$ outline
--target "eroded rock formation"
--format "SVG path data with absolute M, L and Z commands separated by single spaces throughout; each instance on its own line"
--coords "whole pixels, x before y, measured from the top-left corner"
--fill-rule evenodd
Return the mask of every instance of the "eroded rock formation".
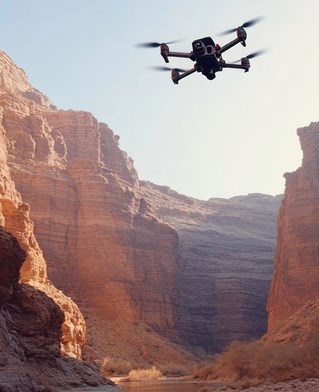
M 266 304 L 269 286 L 272 274 L 276 231 L 275 227 L 276 217 L 282 197 L 257 194 L 234 197 L 230 199 L 211 199 L 207 201 L 201 201 L 181 195 L 167 187 L 154 185 L 148 182 L 142 182 L 142 190 L 145 198 L 152 204 L 154 209 L 163 220 L 171 225 L 177 232 L 179 237 L 178 260 L 182 278 L 179 287 L 179 296 L 184 299 L 184 305 L 188 316 L 183 319 L 180 327 L 187 341 L 192 345 L 204 348 L 211 352 L 219 351 L 232 341 L 259 337 L 266 332 L 267 322 Z
M 16 145 L 18 153 L 23 157 L 23 135 L 11 141 L 6 136 L 6 121 L 10 115 L 4 118 L 4 106 L 0 105 L 0 354 L 0 391 L 16 391 L 43 390 L 48 387 L 66 387 L 72 385 L 92 385 L 105 384 L 106 380 L 99 375 L 97 369 L 80 361 L 86 333 L 85 321 L 76 304 L 59 290 L 48 280 L 45 260 L 34 235 L 34 225 L 30 218 L 30 205 L 25 203 L 16 189 L 9 164 L 10 158 L 11 143 Z M 10 101 L 11 109 L 21 114 L 22 109 L 30 110 L 35 101 L 47 108 L 51 107 L 46 97 L 30 86 L 23 71 L 16 67 L 8 56 L 0 52 L 0 89 L 1 103 Z M 15 124 L 14 131 L 19 133 L 19 124 Z
M 19 271 L 25 259 L 27 254 L 20 246 L 16 238 L 0 227 L 0 388 L 1 392 L 22 391 L 42 391 L 51 388 L 66 388 L 72 386 L 107 384 L 107 381 L 100 376 L 95 368 L 76 359 L 65 356 L 61 353 L 61 339 L 64 334 L 62 327 L 65 321 L 65 313 L 58 304 L 43 291 L 36 288 L 32 285 L 19 283 Z
M 319 298 L 319 287 L 318 283 L 319 273 L 319 179 L 319 123 L 311 123 L 310 126 L 297 129 L 303 153 L 302 166 L 294 172 L 285 174 L 286 184 L 285 194 L 278 217 L 278 229 L 274 274 L 272 282 L 268 306 L 269 314 L 269 331 L 271 332 L 280 327 L 284 321 L 309 301 Z
M 149 363 L 150 353 L 159 343 L 169 351 L 172 347 L 168 340 L 157 335 L 157 331 L 178 341 L 174 320 L 179 316 L 178 297 L 176 293 L 178 274 L 176 261 L 177 249 L 177 234 L 170 226 L 160 221 L 151 211 L 139 193 L 139 183 L 132 161 L 118 146 L 118 137 L 104 124 L 98 122 L 89 112 L 56 110 L 42 94 L 32 88 L 21 71 L 2 53 L 0 57 L 0 66 L 3 70 L 3 84 L 0 93 L 1 121 L 6 149 L 5 156 L 9 174 L 25 202 L 31 206 L 36 238 L 44 254 L 47 264 L 40 257 L 27 260 L 21 271 L 23 281 L 46 281 L 47 268 L 50 280 L 62 291 L 76 301 L 86 318 L 89 332 L 89 342 L 85 357 L 90 359 L 103 358 L 116 351 L 119 356 L 133 358 L 139 363 Z M 86 336 L 78 327 L 82 322 L 76 317 L 70 317 L 72 322 L 66 322 L 62 328 L 65 333 L 62 340 L 67 348 Z M 115 351 L 113 338 L 120 330 L 128 345 L 119 345 Z M 177 356 L 180 363 L 188 362 L 194 358 L 181 349 Z M 133 339 L 137 330 L 145 333 Z M 160 361 L 168 362 L 160 353 Z M 30 246 L 37 253 L 41 253 L 36 247 Z M 148 339 L 150 344 L 146 350 Z
M 3 226 L 17 237 L 28 256 L 20 271 L 21 281 L 45 292 L 65 314 L 62 341 L 63 351 L 79 358 L 85 339 L 85 325 L 82 315 L 69 297 L 77 303 L 86 320 L 88 335 L 85 357 L 92 360 L 109 357 L 114 360 L 130 359 L 133 365 L 167 364 L 168 356 L 175 363 L 188 366 L 195 358 L 175 344 L 185 339 L 189 345 L 216 351 L 234 339 L 260 336 L 265 330 L 266 315 L 264 310 L 271 273 L 275 239 L 275 219 L 280 198 L 260 195 L 233 198 L 229 200 L 215 199 L 204 202 L 183 196 L 166 188 L 146 183 L 140 183 L 132 161 L 118 146 L 118 138 L 106 124 L 100 123 L 89 112 L 58 110 L 39 92 L 30 86 L 23 71 L 16 67 L 6 55 L 0 52 L 1 83 L 0 88 L 0 135 L 3 148 L 0 152 L 0 157 L 3 161 L 3 175 L 0 181 L 3 197 L 1 202 Z

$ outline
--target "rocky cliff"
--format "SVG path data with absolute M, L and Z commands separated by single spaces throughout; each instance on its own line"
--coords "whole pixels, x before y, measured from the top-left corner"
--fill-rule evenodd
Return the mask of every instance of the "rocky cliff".
M 176 262 L 178 237 L 175 231 L 156 217 L 139 193 L 139 182 L 132 161 L 118 146 L 118 138 L 106 124 L 100 123 L 89 113 L 81 111 L 68 111 L 58 110 L 39 92 L 30 86 L 23 71 L 16 67 L 4 53 L 0 53 L 0 70 L 2 74 L 0 93 L 0 101 L 3 144 L 6 148 L 3 153 L 8 175 L 24 201 L 23 208 L 28 212 L 31 205 L 35 233 L 39 246 L 33 237 L 28 250 L 40 256 L 27 259 L 21 270 L 22 281 L 45 283 L 47 274 L 54 285 L 78 304 L 86 319 L 89 337 L 86 352 L 86 359 L 129 358 L 141 365 L 154 362 L 154 357 L 165 363 L 167 353 L 179 363 L 183 364 L 193 360 L 191 355 L 169 342 L 162 334 L 178 342 L 176 320 L 180 315 L 181 310 L 176 290 L 178 283 L 178 267 Z M 62 328 L 65 333 L 63 339 L 65 350 L 71 351 L 69 346 L 84 343 L 85 335 L 83 318 L 74 316 L 76 327 L 67 321 Z M 83 326 L 82 333 L 78 332 L 78 325 Z M 79 336 L 84 340 L 77 343 Z M 115 345 L 115 340 L 123 343 Z M 40 247 L 44 254 L 45 264 Z
M 21 281 L 43 291 L 64 313 L 61 345 L 67 354 L 80 358 L 87 328 L 88 340 L 85 350 L 85 358 L 114 361 L 131 360 L 130 366 L 155 364 L 163 365 L 170 361 L 174 364 L 189 365 L 195 358 L 176 344 L 186 341 L 188 345 L 211 351 L 219 350 L 233 339 L 257 337 L 265 331 L 266 321 L 265 306 L 269 282 L 271 277 L 275 242 L 275 218 L 281 198 L 257 194 L 229 199 L 214 199 L 204 202 L 180 195 L 170 189 L 139 181 L 131 159 L 118 147 L 118 138 L 107 125 L 99 122 L 88 112 L 59 110 L 44 96 L 30 85 L 24 73 L 4 53 L 0 52 L 0 76 L 1 144 L 0 155 L 3 165 L 0 181 L 3 197 L 1 201 L 3 226 L 17 238 L 28 255 L 20 270 Z
M 4 229 L 0 227 L 0 388 L 1 392 L 37 391 L 53 390 L 49 388 L 67 388 L 71 386 L 96 385 L 106 385 L 107 381 L 99 375 L 98 371 L 93 367 L 69 356 L 63 355 L 63 347 L 69 339 L 74 337 L 70 330 L 66 331 L 66 322 L 74 326 L 75 322 L 71 322 L 66 315 L 71 301 L 66 300 L 62 303 L 63 295 L 51 296 L 55 290 L 51 287 L 50 297 L 45 292 L 43 284 L 38 284 L 39 288 L 32 284 L 19 284 L 20 269 L 28 254 L 22 249 L 17 239 Z
M 28 390 L 32 387 L 36 391 L 46 386 L 57 385 L 57 377 L 61 386 L 105 383 L 96 370 L 79 361 L 82 357 L 82 349 L 86 339 L 85 321 L 76 304 L 59 290 L 48 280 L 46 264 L 41 250 L 34 235 L 34 225 L 30 218 L 30 206 L 22 200 L 21 195 L 17 192 L 9 164 L 11 147 L 6 131 L 5 107 L 0 105 L 0 275 L 0 344 L 1 348 L 0 363 L 0 379 L 1 391 L 17 391 Z M 25 77 L 24 72 L 14 65 L 9 57 L 0 52 L 0 102 L 10 102 L 18 113 L 26 102 L 29 108 L 35 100 L 45 106 L 50 106 L 47 99 L 29 85 Z M 23 140 L 19 138 L 13 142 L 18 145 Z M 23 156 L 23 148 L 18 151 Z
M 148 182 L 142 182 L 142 189 L 144 196 L 152 205 L 157 214 L 177 231 L 179 237 L 178 260 L 182 278 L 180 282 L 179 295 L 184 301 L 183 307 L 188 310 L 180 328 L 191 345 L 203 348 L 211 352 L 219 351 L 232 341 L 259 337 L 266 331 L 267 323 L 266 302 L 273 269 L 273 261 L 275 249 L 276 217 L 282 197 L 257 194 L 234 197 L 230 199 L 211 199 L 207 201 L 201 201 L 181 195 L 167 187 L 154 185 Z
M 319 275 L 319 248 L 318 244 L 319 232 L 319 123 L 311 123 L 310 126 L 297 129 L 303 153 L 302 166 L 294 172 L 285 174 L 286 184 L 285 194 L 278 218 L 278 230 L 274 272 L 268 304 L 269 318 L 269 331 L 272 332 L 281 326 L 284 321 L 309 301 L 318 299 L 319 295 L 318 279 Z

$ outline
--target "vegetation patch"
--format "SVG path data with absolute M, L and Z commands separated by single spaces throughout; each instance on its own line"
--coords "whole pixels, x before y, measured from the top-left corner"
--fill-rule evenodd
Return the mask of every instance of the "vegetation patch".
M 123 381 L 130 381 L 149 380 L 154 380 L 158 379 L 162 377 L 162 373 L 157 369 L 154 366 L 148 369 L 141 369 L 131 370 L 128 375 Z
M 303 379 L 319 377 L 319 369 L 318 365 L 319 357 L 319 331 L 316 332 L 311 339 L 298 346 L 293 342 L 286 342 L 282 343 L 262 340 L 245 343 L 241 342 L 233 342 L 224 353 L 217 355 L 214 361 L 198 367 L 194 371 L 193 376 L 199 379 L 218 380 L 238 388 L 246 388 L 252 386 L 258 385 L 267 381 L 285 381 L 295 379 Z

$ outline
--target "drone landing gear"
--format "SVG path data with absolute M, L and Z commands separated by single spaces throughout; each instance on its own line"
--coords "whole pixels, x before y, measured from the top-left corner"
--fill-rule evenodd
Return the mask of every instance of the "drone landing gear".
M 195 64 L 194 68 L 191 69 L 181 74 L 179 70 L 175 69 L 172 69 L 171 74 L 171 78 L 174 83 L 174 84 L 178 84 L 179 81 L 184 78 L 190 75 L 195 72 L 202 72 L 205 77 L 206 75 L 207 79 L 211 80 L 215 79 L 216 75 L 214 71 L 210 71 L 209 73 L 205 73 L 200 70 L 197 64 Z M 242 68 L 242 67 L 237 65 L 235 68 Z

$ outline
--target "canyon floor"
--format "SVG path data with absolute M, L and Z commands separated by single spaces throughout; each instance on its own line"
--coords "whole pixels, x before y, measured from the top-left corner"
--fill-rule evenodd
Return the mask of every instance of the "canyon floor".
M 256 392 L 288 392 L 292 391 L 297 392 L 319 392 L 319 379 L 309 379 L 304 381 L 298 380 L 294 380 L 285 382 L 273 383 L 268 383 L 254 387 L 246 388 L 227 387 L 216 382 L 202 381 L 196 381 L 193 383 L 194 387 L 194 392 L 230 392 L 235 391 Z M 144 384 L 142 388 L 137 387 L 131 388 L 128 385 L 124 387 L 122 386 L 119 388 L 107 386 L 92 388 L 77 388 L 67 391 L 70 392 L 113 392 L 120 389 L 125 391 L 127 386 L 129 391 L 142 391 L 165 392 L 175 392 L 175 389 L 172 389 L 172 384 L 160 386 L 158 382 L 155 384 L 149 381 L 149 388 Z M 178 391 L 181 390 L 177 380 L 176 385 Z
M 245 392 L 287 392 L 293 391 L 298 392 L 319 392 L 319 379 L 310 379 L 305 381 L 295 380 L 271 384 L 266 384 L 258 386 L 244 389 Z M 243 390 L 241 389 L 236 389 L 232 388 L 224 387 L 217 389 L 214 387 L 204 387 L 198 391 L 201 392 L 206 392 L 219 391 L 228 392 L 236 390 Z

